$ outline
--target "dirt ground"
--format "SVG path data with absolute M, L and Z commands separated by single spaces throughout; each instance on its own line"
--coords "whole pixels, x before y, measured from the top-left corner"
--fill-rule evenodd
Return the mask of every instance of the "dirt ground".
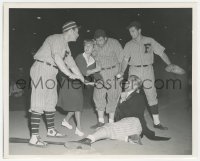
M 163 124 L 167 126 L 170 130 L 164 131 L 159 130 L 153 128 L 152 121 L 148 113 L 145 113 L 145 117 L 148 123 L 149 128 L 156 131 L 156 135 L 171 137 L 171 140 L 167 141 L 153 141 L 149 140 L 144 136 L 142 140 L 143 145 L 139 145 L 126 143 L 121 141 L 109 140 L 100 141 L 92 144 L 92 151 L 76 150 L 67 150 L 64 146 L 60 145 L 50 145 L 46 148 L 40 148 L 34 147 L 24 143 L 9 143 L 9 154 L 12 155 L 62 155 L 79 154 L 120 155 L 192 155 L 192 115 L 191 108 L 188 109 L 188 107 L 186 99 L 180 97 L 179 99 L 176 98 L 172 99 L 160 98 L 160 117 Z M 25 111 L 10 111 L 9 115 L 10 115 L 9 131 L 10 137 L 29 138 L 29 133 L 26 115 Z M 64 115 L 58 112 L 56 114 L 55 125 L 60 132 L 67 134 L 67 138 L 46 138 L 46 130 L 43 120 L 40 128 L 40 132 L 41 136 L 44 140 L 59 141 L 64 142 L 68 140 L 77 140 L 81 138 L 74 134 L 74 127 L 71 131 L 61 126 L 61 122 L 64 117 Z M 96 124 L 97 120 L 96 115 L 93 108 L 87 108 L 83 110 L 82 119 L 82 124 L 83 130 L 86 135 L 94 131 L 89 128 L 93 125 Z M 75 126 L 73 118 L 70 122 Z

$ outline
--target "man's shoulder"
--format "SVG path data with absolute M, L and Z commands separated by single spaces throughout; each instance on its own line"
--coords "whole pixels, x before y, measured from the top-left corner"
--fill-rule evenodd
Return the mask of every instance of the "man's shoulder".
M 131 39 L 131 40 L 128 41 L 125 45 L 125 47 L 129 47 L 134 45 L 135 44 L 137 43 L 135 41 Z
M 108 41 L 109 43 L 118 44 L 119 44 L 119 41 L 117 39 L 111 38 L 109 36 Z
M 47 38 L 45 39 L 50 40 L 57 40 L 62 38 L 62 34 L 55 34 L 47 36 Z
M 154 39 L 152 37 L 142 36 L 142 40 L 145 42 L 152 42 Z

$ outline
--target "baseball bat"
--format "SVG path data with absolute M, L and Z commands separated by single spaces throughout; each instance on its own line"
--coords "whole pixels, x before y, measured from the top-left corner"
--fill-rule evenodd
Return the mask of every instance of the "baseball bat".
M 29 143 L 29 139 L 23 138 L 19 138 L 11 137 L 10 139 L 9 137 L 9 142 L 12 143 Z M 56 145 L 63 145 L 66 143 L 64 142 L 55 142 L 49 141 L 45 141 L 46 143 Z

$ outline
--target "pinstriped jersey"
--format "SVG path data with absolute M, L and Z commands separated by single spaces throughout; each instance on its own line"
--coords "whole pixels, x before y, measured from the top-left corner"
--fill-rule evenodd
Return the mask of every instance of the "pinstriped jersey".
M 98 47 L 100 46 L 95 45 L 95 58 L 100 64 L 103 68 L 112 66 L 118 64 L 116 63 L 121 63 L 123 58 L 122 51 L 123 50 L 121 45 L 117 40 L 112 38 L 108 38 L 106 44 L 102 47 Z
M 68 55 L 65 59 L 65 63 L 70 67 L 75 66 L 75 63 L 71 55 L 71 53 L 67 43 L 64 38 L 63 34 L 53 34 L 55 35 L 48 36 L 41 47 L 40 48 L 34 56 L 34 59 L 36 59 L 51 63 L 52 65 L 56 65 L 54 61 L 55 54 L 57 54 L 61 56 L 61 58 L 65 58 L 64 57 L 67 50 Z
M 165 49 L 165 48 L 152 38 L 144 36 L 142 36 L 140 41 L 132 40 L 126 43 L 126 44 L 123 51 L 124 57 L 124 59 L 128 61 L 130 58 L 129 65 L 149 65 L 153 64 L 154 60 L 154 53 L 160 56 L 162 56 L 163 52 Z

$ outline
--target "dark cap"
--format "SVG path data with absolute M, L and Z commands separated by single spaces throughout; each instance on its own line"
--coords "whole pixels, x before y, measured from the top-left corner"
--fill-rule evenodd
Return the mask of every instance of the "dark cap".
M 73 28 L 79 28 L 81 27 L 77 25 L 75 21 L 69 21 L 65 23 L 62 27 L 62 31 L 65 32 Z
M 105 31 L 101 29 L 97 29 L 94 34 L 94 39 L 96 39 L 100 37 L 106 37 L 106 35 Z
M 131 29 L 129 28 L 134 27 L 138 30 L 141 29 L 141 23 L 137 21 L 134 21 L 130 23 L 128 27 L 127 25 L 127 29 Z

